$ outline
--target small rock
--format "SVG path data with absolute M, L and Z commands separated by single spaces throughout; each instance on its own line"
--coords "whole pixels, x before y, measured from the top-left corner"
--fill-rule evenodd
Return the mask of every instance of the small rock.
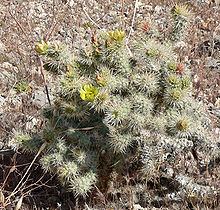
M 0 53 L 3 53 L 6 49 L 5 45 L 1 42 L 3 41 L 0 41 Z
M 138 204 L 134 204 L 133 207 L 134 210 L 143 210 L 145 209 Z
M 160 13 L 161 12 L 163 8 L 162 7 L 157 5 L 154 10 L 156 13 Z

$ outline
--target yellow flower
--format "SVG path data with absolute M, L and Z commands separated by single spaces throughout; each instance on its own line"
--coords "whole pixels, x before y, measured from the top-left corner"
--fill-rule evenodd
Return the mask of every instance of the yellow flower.
M 125 37 L 125 32 L 122 30 L 114 30 L 116 31 L 112 31 L 108 32 L 108 36 L 110 40 L 114 41 L 119 42 L 119 43 L 123 41 Z
M 36 43 L 35 47 L 35 51 L 40 55 L 45 55 L 48 51 L 48 47 L 49 49 L 48 43 L 42 40 L 40 41 L 37 43 Z
M 99 91 L 97 87 L 96 87 L 91 84 L 87 84 L 89 85 L 85 85 L 81 88 L 80 92 L 80 96 L 82 100 L 89 101 L 91 102 L 95 100 L 95 98 L 98 94 Z

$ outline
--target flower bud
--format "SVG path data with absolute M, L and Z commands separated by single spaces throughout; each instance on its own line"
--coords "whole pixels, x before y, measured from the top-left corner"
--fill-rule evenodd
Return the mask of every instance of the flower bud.
M 42 40 L 40 41 L 38 43 L 37 42 L 35 46 L 35 50 L 39 55 L 43 55 L 47 54 L 49 46 L 48 47 L 48 43 Z

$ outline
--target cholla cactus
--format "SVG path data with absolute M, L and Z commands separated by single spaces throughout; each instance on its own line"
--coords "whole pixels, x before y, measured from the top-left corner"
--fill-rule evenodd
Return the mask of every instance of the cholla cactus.
M 65 48 L 52 43 L 40 43 L 36 50 L 41 55 L 45 55 L 45 63 L 56 63 L 56 68 L 61 69 L 64 74 L 60 83 L 60 89 L 53 106 L 44 110 L 44 115 L 48 120 L 47 125 L 40 135 L 39 143 L 48 142 L 40 161 L 45 170 L 56 173 L 61 182 L 76 194 L 85 196 L 93 189 L 93 185 L 108 186 L 102 183 L 108 181 L 113 169 L 122 175 L 126 165 L 134 163 L 138 166 L 135 170 L 141 173 L 135 178 L 139 180 L 148 180 L 160 174 L 160 165 L 165 163 L 171 167 L 180 153 L 189 152 L 192 148 L 196 149 L 201 142 L 206 144 L 208 137 L 205 125 L 206 117 L 200 104 L 191 97 L 192 87 L 190 71 L 186 65 L 179 63 L 171 45 L 152 38 L 141 38 L 134 40 L 132 45 L 133 57 L 129 57 L 125 43 L 125 32 L 121 30 L 116 30 L 105 33 L 101 33 L 92 39 L 90 47 L 82 50 L 74 58 Z M 173 13 L 176 23 L 175 33 L 182 32 L 183 25 L 188 17 L 188 9 L 181 6 L 175 6 Z M 30 138 L 25 137 L 25 141 L 19 141 L 27 147 L 28 142 L 32 142 Z M 104 174 L 108 177 L 103 178 Z
M 47 58 L 47 62 L 44 63 L 44 67 L 45 69 L 50 71 L 56 73 L 66 72 L 67 70 L 72 69 L 73 61 L 73 57 L 72 53 L 68 50 L 67 46 L 64 45 L 58 42 L 52 42 L 54 43 L 46 42 L 43 40 L 41 40 L 35 44 L 35 50 L 39 55 L 44 56 Z
M 180 5 L 176 4 L 172 9 L 171 12 L 173 19 L 174 23 L 173 30 L 171 38 L 174 41 L 182 41 L 182 40 L 186 34 L 187 27 L 190 19 L 191 14 L 189 10 L 187 5 Z

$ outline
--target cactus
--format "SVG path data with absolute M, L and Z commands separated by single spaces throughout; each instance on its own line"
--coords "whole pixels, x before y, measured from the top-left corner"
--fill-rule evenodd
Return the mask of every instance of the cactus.
M 171 13 L 173 17 L 174 24 L 173 29 L 173 31 L 171 35 L 171 39 L 174 41 L 182 41 L 187 33 L 186 34 L 187 27 L 189 23 L 191 14 L 189 10 L 187 5 L 179 5 L 177 4 L 172 8 Z
M 47 141 L 47 146 L 42 155 L 40 162 L 45 170 L 57 174 L 59 181 L 77 196 L 86 196 L 93 188 L 93 184 L 103 189 L 111 180 L 111 174 L 115 171 L 122 176 L 127 167 L 131 169 L 136 165 L 137 181 L 149 180 L 160 173 L 160 166 L 164 163 L 171 166 L 179 154 L 200 148 L 202 144 L 207 145 L 210 141 L 210 135 L 204 122 L 207 121 L 203 106 L 192 97 L 192 87 L 190 70 L 186 65 L 180 62 L 172 47 L 172 42 L 162 42 L 154 38 L 148 37 L 131 40 L 132 57 L 129 57 L 125 43 L 125 33 L 122 29 L 108 32 L 101 32 L 91 40 L 90 46 L 82 50 L 74 57 L 63 45 L 41 42 L 37 44 L 36 51 L 39 55 L 44 57 L 44 62 L 52 64 L 54 72 L 62 73 L 59 91 L 52 107 L 45 108 L 43 113 L 48 123 L 37 139 L 41 143 Z M 172 12 L 176 22 L 180 18 L 183 23 L 188 15 L 188 8 L 176 6 Z M 19 145 L 26 147 L 29 141 L 29 151 L 33 141 L 25 136 L 24 140 L 19 140 Z M 178 37 L 183 25 L 175 25 L 175 33 Z M 34 143 L 33 151 L 37 150 Z
M 18 93 L 26 93 L 31 92 L 32 88 L 28 82 L 26 81 L 20 81 L 19 83 L 18 81 L 14 87 L 15 91 Z

